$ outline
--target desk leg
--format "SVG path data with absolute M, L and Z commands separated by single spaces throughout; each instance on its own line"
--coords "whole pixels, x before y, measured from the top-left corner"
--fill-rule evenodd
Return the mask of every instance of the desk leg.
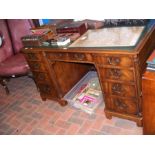
M 45 101 L 46 101 L 47 98 L 41 95 L 42 100 Z
M 136 122 L 138 127 L 143 127 L 143 123 L 141 119 L 140 121 L 138 121 Z
M 112 119 L 112 115 L 109 113 L 107 112 L 109 111 L 104 110 L 106 118 L 108 119 Z
M 65 100 L 61 99 L 57 99 L 53 98 L 54 99 L 50 98 L 52 100 L 58 102 L 61 106 L 65 106 L 69 103 Z M 48 99 L 46 97 L 41 95 L 42 100 L 45 101 Z

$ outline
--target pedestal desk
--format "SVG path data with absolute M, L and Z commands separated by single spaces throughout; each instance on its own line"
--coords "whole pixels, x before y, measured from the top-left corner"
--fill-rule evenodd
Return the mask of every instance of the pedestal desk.
M 155 47 L 155 29 L 154 24 L 147 23 L 149 24 L 145 26 L 135 27 L 128 27 L 106 28 L 95 30 L 89 30 L 83 35 L 79 38 L 73 43 L 65 47 L 52 47 L 48 46 L 36 47 L 24 47 L 22 50 L 25 55 L 34 76 L 35 81 L 38 88 L 39 88 L 40 94 L 43 100 L 49 99 L 58 101 L 61 105 L 65 105 L 68 103 L 62 98 L 87 72 L 93 68 L 95 68 L 97 71 L 105 102 L 105 111 L 106 117 L 110 119 L 114 116 L 130 120 L 136 121 L 138 126 L 142 126 L 142 116 L 141 111 L 142 103 L 141 98 L 142 96 L 141 79 L 143 71 L 145 68 L 147 59 Z

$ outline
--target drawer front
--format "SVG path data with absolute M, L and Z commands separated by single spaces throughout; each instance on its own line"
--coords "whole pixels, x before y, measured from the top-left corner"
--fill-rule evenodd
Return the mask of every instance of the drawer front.
M 42 54 L 36 53 L 30 52 L 32 53 L 27 53 L 25 54 L 27 59 L 28 60 L 37 61 L 40 60 L 38 61 L 42 60 L 41 55 Z
M 69 57 L 70 60 L 83 61 L 91 61 L 91 55 L 90 54 L 78 53 L 68 53 Z
M 68 53 L 60 52 L 55 52 L 57 53 L 53 52 L 51 53 L 46 53 L 47 58 L 51 60 L 67 60 L 68 58 Z
M 41 94 L 46 95 L 52 96 L 52 97 L 56 98 L 58 96 L 56 90 L 55 90 L 53 85 L 50 83 L 45 83 L 41 84 L 43 83 L 38 83 L 37 85 Z
M 133 67 L 133 61 L 132 57 L 125 56 L 119 55 L 93 55 L 96 63 L 99 64 L 107 65 L 109 66 L 113 66 L 128 67 Z
M 128 85 L 123 83 L 119 83 L 115 82 L 117 83 L 109 82 L 108 85 L 108 92 L 112 95 L 116 95 L 124 97 L 134 97 L 132 98 L 136 97 L 136 91 L 135 86 L 131 85 Z
M 43 62 L 30 61 L 28 62 L 32 71 L 45 71 L 46 70 L 43 64 L 41 63 Z
M 33 71 L 33 75 L 35 79 L 37 82 L 41 82 L 50 81 L 48 77 L 47 73 L 43 72 L 37 72 Z
M 128 114 L 137 115 L 138 113 L 137 104 L 136 100 L 125 99 L 114 97 L 106 96 L 105 100 L 106 102 L 106 108 L 109 110 L 120 113 Z
M 48 59 L 55 60 L 60 60 L 58 61 L 66 60 L 73 61 L 71 60 L 76 61 L 92 61 L 92 59 L 91 54 L 77 53 L 70 53 L 59 52 L 55 53 L 47 53 L 46 55 Z
M 101 79 L 108 80 L 116 80 L 127 81 L 134 82 L 134 74 L 133 70 L 122 69 L 114 68 L 107 68 L 99 67 L 99 71 L 100 73 Z

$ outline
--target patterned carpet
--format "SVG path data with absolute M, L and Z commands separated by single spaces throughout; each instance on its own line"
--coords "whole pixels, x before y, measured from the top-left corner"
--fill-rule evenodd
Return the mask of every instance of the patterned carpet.
M 0 85 L 0 134 L 3 135 L 137 135 L 142 134 L 142 127 L 137 127 L 135 122 L 130 121 L 114 117 L 110 120 L 105 118 L 104 109 L 104 103 L 96 110 L 95 114 L 90 115 L 82 111 L 76 109 L 68 105 L 62 108 L 57 102 L 48 100 L 44 102 L 41 99 L 39 94 L 33 81 L 27 77 L 21 77 L 19 78 L 15 78 L 10 81 L 8 85 L 11 93 L 10 95 L 6 95 L 4 89 Z

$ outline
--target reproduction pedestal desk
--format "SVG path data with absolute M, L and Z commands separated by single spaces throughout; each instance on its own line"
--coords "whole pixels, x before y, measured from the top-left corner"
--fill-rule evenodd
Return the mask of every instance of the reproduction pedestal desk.
M 98 74 L 99 79 L 105 102 L 105 110 L 106 117 L 110 119 L 114 116 L 134 121 L 136 122 L 138 126 L 142 126 L 142 91 L 141 84 L 143 71 L 146 66 L 146 60 L 155 47 L 155 29 L 154 24 L 149 24 L 145 26 L 133 27 L 106 28 L 95 30 L 89 30 L 74 42 L 66 47 L 42 47 L 24 47 L 22 50 L 25 55 L 34 76 L 34 79 L 39 90 L 43 100 L 50 99 L 58 101 L 61 105 L 65 105 L 68 103 L 62 98 L 90 69 L 95 68 Z

